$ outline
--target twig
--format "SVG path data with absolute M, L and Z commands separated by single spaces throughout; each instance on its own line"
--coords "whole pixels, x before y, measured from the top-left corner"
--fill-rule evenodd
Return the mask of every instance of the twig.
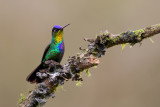
M 111 47 L 116 45 L 128 43 L 129 44 L 132 46 L 137 43 L 141 43 L 142 40 L 146 38 L 150 37 L 156 34 L 160 33 L 160 24 L 158 24 L 156 25 L 150 26 L 143 29 L 140 29 L 135 31 L 131 31 L 129 30 L 120 34 L 114 35 L 110 33 L 107 31 L 102 34 L 97 36 L 96 39 L 84 39 L 84 40 L 89 42 L 88 49 L 85 49 L 82 54 L 78 54 L 75 56 L 70 57 L 65 65 L 62 67 L 59 65 L 55 64 L 55 62 L 50 60 L 50 61 L 45 62 L 48 64 L 48 69 L 46 69 L 53 72 L 51 73 L 49 72 L 45 73 L 45 76 L 43 73 L 38 75 L 42 78 L 45 78 L 43 82 L 37 85 L 37 88 L 30 92 L 26 98 L 26 99 L 21 102 L 20 102 L 19 106 L 22 107 L 37 107 L 37 106 L 41 107 L 46 103 L 48 98 L 50 97 L 54 98 L 55 97 L 54 93 L 56 92 L 56 88 L 59 86 L 64 84 L 64 82 L 70 80 L 68 79 L 72 79 L 74 81 L 82 81 L 82 78 L 80 77 L 80 73 L 83 71 L 88 69 L 99 64 L 100 63 L 99 60 L 100 57 L 105 54 L 106 50 Z

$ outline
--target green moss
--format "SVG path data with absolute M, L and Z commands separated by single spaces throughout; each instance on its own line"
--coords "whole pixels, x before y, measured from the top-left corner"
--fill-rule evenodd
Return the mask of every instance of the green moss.
M 81 86 L 82 84 L 82 82 L 80 81 L 76 81 L 76 86 Z
M 122 43 L 124 44 L 121 44 L 122 48 L 122 52 L 123 51 L 126 45 L 126 43 Z
M 22 92 L 20 95 L 20 100 L 19 98 L 18 104 L 23 103 L 25 101 L 26 97 Z
M 90 74 L 89 69 L 86 69 L 86 73 L 89 78 L 91 76 L 91 72 Z
M 137 30 L 132 32 L 134 32 L 136 36 L 141 37 L 141 35 L 145 32 L 144 29 L 141 29 Z
M 159 23 L 157 26 L 156 24 L 156 29 L 159 29 L 160 25 Z
M 52 92 L 55 93 L 59 85 L 55 86 L 52 88 Z
M 99 52 L 94 52 L 96 51 L 92 52 L 92 54 L 96 56 L 98 53 Z

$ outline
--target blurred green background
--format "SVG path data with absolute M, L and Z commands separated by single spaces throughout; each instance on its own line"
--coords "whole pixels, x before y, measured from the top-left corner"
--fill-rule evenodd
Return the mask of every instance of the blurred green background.
M 20 93 L 24 93 L 34 88 L 36 86 L 30 84 L 25 81 L 26 76 L 39 64 L 44 50 L 47 45 L 51 40 L 51 30 L 54 25 L 64 25 L 70 23 L 72 24 L 64 30 L 64 37 L 66 49 L 62 64 L 66 63 L 68 57 L 74 55 L 79 52 L 79 47 L 87 48 L 87 43 L 82 39 L 87 38 L 95 38 L 97 33 L 99 34 L 107 29 L 114 34 L 120 33 L 130 29 L 130 30 L 134 30 L 146 27 L 146 26 L 160 23 L 160 0 L 0 0 L 0 73 L 0 107 L 15 107 L 19 98 Z M 141 46 L 137 43 L 131 50 L 128 45 L 122 53 L 121 46 L 116 46 L 107 50 L 107 54 L 100 59 L 101 63 L 96 69 L 94 68 L 90 69 L 92 76 L 88 78 L 84 72 L 83 76 L 84 82 L 81 87 L 77 87 L 75 82 L 70 81 L 65 83 L 64 89 L 58 89 L 55 99 L 50 99 L 44 107 L 113 107 L 160 107 L 160 41 L 160 34 L 159 34 L 152 38 L 156 43 L 152 43 L 147 39 L 143 41 Z

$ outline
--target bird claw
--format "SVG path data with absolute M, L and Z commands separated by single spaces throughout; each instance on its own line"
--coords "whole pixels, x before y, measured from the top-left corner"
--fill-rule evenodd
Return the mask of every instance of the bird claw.
M 44 64 L 46 64 L 50 67 L 55 67 L 56 69 L 57 66 L 61 68 L 62 70 L 63 66 L 61 64 L 53 60 L 48 60 L 44 62 L 46 63 Z

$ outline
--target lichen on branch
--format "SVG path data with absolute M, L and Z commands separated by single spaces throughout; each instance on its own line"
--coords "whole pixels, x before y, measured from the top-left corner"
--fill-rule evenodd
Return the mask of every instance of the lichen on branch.
M 54 93 L 56 92 L 56 88 L 61 85 L 62 85 L 67 81 L 72 78 L 72 81 L 81 81 L 83 80 L 80 75 L 80 73 L 92 67 L 96 66 L 100 63 L 99 58 L 103 55 L 105 54 L 107 49 L 116 45 L 124 44 L 128 43 L 132 46 L 137 43 L 141 43 L 144 39 L 155 35 L 159 33 L 160 33 L 160 23 L 156 25 L 150 26 L 143 29 L 141 29 L 133 31 L 129 30 L 125 32 L 118 34 L 114 35 L 111 33 L 107 31 L 102 34 L 98 35 L 95 39 L 89 39 L 85 38 L 84 40 L 89 42 L 88 49 L 86 49 L 80 54 L 78 54 L 69 58 L 66 64 L 62 66 L 54 61 L 50 60 L 45 62 L 48 66 L 48 68 L 43 70 L 43 72 L 39 72 L 37 75 L 44 80 L 42 83 L 37 84 L 37 86 L 34 90 L 30 91 L 27 97 L 23 97 L 23 100 L 20 100 L 19 107 L 41 107 L 46 103 L 48 98 L 52 97 L 53 98 L 55 97 Z

